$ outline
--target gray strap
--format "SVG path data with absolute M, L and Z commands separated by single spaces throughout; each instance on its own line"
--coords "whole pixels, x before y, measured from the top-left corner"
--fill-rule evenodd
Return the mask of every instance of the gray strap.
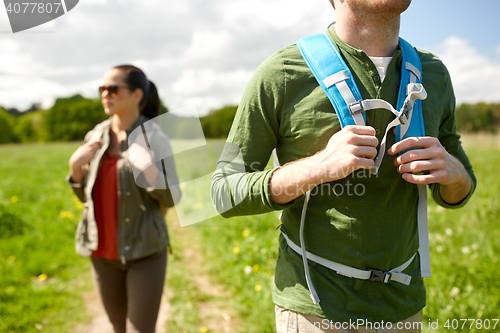
M 349 79 L 349 75 L 348 75 L 347 71 L 343 70 L 341 71 L 336 73 L 324 79 L 323 82 L 325 84 L 326 88 L 329 88 L 334 85 L 342 81 Z
M 305 217 L 308 203 L 310 196 L 311 191 L 310 190 L 306 192 L 305 197 L 303 208 L 301 216 L 300 231 L 300 242 L 301 246 L 298 250 L 302 257 L 305 273 L 306 281 L 308 288 L 310 292 L 310 296 L 314 304 L 321 302 L 314 287 L 311 278 L 308 265 L 307 258 L 308 258 L 304 240 L 304 233 Z
M 407 70 L 409 70 L 412 74 L 418 78 L 418 80 L 421 80 L 421 74 L 420 72 L 415 66 L 408 62 L 406 62 L 405 66 Z M 410 81 L 412 82 L 416 82 L 416 80 L 414 81 Z
M 337 83 L 336 86 L 348 106 L 357 102 L 346 81 L 344 80 Z M 352 115 L 356 125 L 360 126 L 364 126 L 365 122 L 362 114 L 360 113 L 356 113 Z
M 391 128 L 392 128 L 400 124 L 401 124 L 400 118 L 398 115 L 393 121 L 388 124 L 382 140 L 381 143 L 378 156 L 376 158 L 374 166 L 370 169 L 370 173 L 376 175 L 380 166 L 382 161 L 385 153 L 386 143 L 387 134 Z
M 391 111 L 395 116 L 399 116 L 399 112 L 388 102 L 384 100 L 378 99 L 367 99 L 360 102 L 364 111 L 366 111 L 374 109 L 385 109 Z
M 425 184 L 418 184 L 419 199 L 418 206 L 418 211 L 417 215 L 418 219 L 419 246 L 420 250 L 420 261 L 421 271 L 422 277 L 431 277 L 430 255 L 430 251 L 428 229 L 427 206 L 427 188 Z
M 392 106 L 390 110 L 397 116 L 393 121 L 388 124 L 382 140 L 378 155 L 375 161 L 375 166 L 369 171 L 373 174 L 377 174 L 378 170 L 380 166 L 385 153 L 386 140 L 387 134 L 391 128 L 401 124 L 402 125 L 410 123 L 403 114 L 405 106 L 411 110 L 413 109 L 413 105 L 417 99 L 423 99 L 427 98 L 427 94 L 422 84 L 414 83 L 410 83 L 409 86 L 411 86 L 411 90 L 407 96 L 403 105 L 403 109 L 399 111 L 395 110 Z M 401 133 L 405 132 L 408 128 L 407 126 L 405 130 L 403 125 Z M 376 100 L 371 100 L 371 103 L 374 104 Z M 384 105 L 383 103 L 377 102 L 377 104 Z M 406 121 L 402 121 L 403 118 Z
M 349 105 L 357 102 L 346 81 L 349 77 L 347 71 L 343 70 L 336 73 L 324 79 L 323 82 L 327 88 L 332 87 L 330 86 L 336 85 L 337 88 L 345 102 Z M 362 126 L 366 125 L 363 116 L 360 114 L 353 114 L 353 118 L 356 124 L 357 125 Z
M 311 253 L 305 250 L 305 255 L 307 259 L 311 260 L 336 272 L 337 274 L 352 278 L 366 280 L 370 279 L 371 271 L 363 270 L 341 264 L 327 259 Z M 412 257 L 403 264 L 389 271 L 392 273 L 391 277 L 391 281 L 395 281 L 409 286 L 411 280 L 411 276 L 401 273 L 404 270 L 411 264 L 416 255 L 415 253 Z M 286 234 L 282 232 L 282 234 L 290 248 L 297 253 L 302 256 L 304 261 L 303 249 L 291 241 Z M 306 274 L 306 282 L 307 280 L 307 272 Z

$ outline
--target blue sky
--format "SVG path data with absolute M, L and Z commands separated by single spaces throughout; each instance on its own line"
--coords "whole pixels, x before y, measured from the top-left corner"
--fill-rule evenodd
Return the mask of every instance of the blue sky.
M 466 1 L 462 0 L 414 0 L 406 12 L 402 16 L 401 36 L 411 41 L 422 48 L 427 49 L 435 47 L 448 37 L 453 35 L 465 39 L 472 47 L 476 48 L 484 55 L 493 58 L 500 59 L 500 53 L 498 49 L 500 45 L 500 1 L 493 0 Z
M 74 9 L 58 19 L 22 33 L 12 35 L 5 10 L 0 11 L 0 105 L 7 107 L 27 108 L 34 102 L 42 102 L 44 107 L 50 107 L 56 97 L 64 97 L 79 93 L 89 97 L 97 97 L 97 88 L 101 83 L 104 72 L 111 67 L 123 63 L 132 63 L 142 68 L 159 89 L 161 98 L 171 110 L 194 106 L 201 114 L 228 104 L 237 104 L 250 77 L 260 63 L 275 51 L 307 35 L 323 32 L 327 25 L 335 19 L 335 12 L 327 0 L 146 0 L 81 0 Z M 401 36 L 417 47 L 431 51 L 440 57 L 448 67 L 453 81 L 458 102 L 500 102 L 500 19 L 500 0 L 467 1 L 463 0 L 413 0 L 411 6 L 402 16 Z

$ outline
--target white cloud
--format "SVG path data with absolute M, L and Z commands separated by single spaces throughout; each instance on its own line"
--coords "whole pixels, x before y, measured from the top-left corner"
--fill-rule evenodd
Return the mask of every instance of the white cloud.
M 491 60 L 481 54 L 465 40 L 458 37 L 453 36 L 448 38 L 434 51 L 441 59 L 447 67 L 450 73 L 454 87 L 457 103 L 468 102 L 472 103 L 481 101 L 488 102 L 498 102 L 500 99 L 500 79 L 500 62 Z
M 3 79 L 0 83 L 0 106 L 25 108 L 35 102 L 41 102 L 48 107 L 55 98 L 78 93 L 91 97 L 97 97 L 96 89 L 105 71 L 112 66 L 124 63 L 133 63 L 143 69 L 151 80 L 158 86 L 162 99 L 171 110 L 193 104 L 202 115 L 211 109 L 238 102 L 248 80 L 255 69 L 263 60 L 281 47 L 294 43 L 296 39 L 314 33 L 322 32 L 336 15 L 327 0 L 238 0 L 213 0 L 209 1 L 195 0 L 172 1 L 156 0 L 141 1 L 133 0 L 90 0 L 79 2 L 75 8 L 60 18 L 26 32 L 17 34 L 0 33 L 0 73 Z M 0 15 L 0 28 L 8 27 L 7 15 Z

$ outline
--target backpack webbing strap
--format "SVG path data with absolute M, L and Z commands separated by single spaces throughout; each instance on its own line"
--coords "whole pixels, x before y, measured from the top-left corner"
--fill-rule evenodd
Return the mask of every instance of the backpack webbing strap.
M 397 116 L 388 124 L 381 145 L 372 173 L 377 173 L 385 152 L 386 136 L 391 128 L 396 127 L 396 141 L 400 141 L 408 137 L 418 137 L 425 136 L 425 129 L 423 123 L 421 100 L 427 97 L 425 90 L 421 84 L 421 64 L 417 51 L 408 43 L 400 37 L 400 44 L 403 51 L 401 78 L 397 107 L 400 111 L 394 109 L 391 104 L 381 100 L 363 100 L 361 95 L 355 83 L 351 72 L 337 49 L 328 36 L 323 33 L 303 38 L 296 43 L 304 59 L 318 82 L 334 107 L 342 128 L 348 125 L 365 125 L 365 111 L 378 108 L 387 109 Z M 427 190 L 425 185 L 418 185 L 419 198 L 418 207 L 418 223 L 421 272 L 423 277 L 430 277 L 430 255 L 428 237 L 427 214 Z M 319 298 L 313 286 L 309 272 L 305 244 L 303 238 L 303 230 L 305 222 L 305 215 L 310 193 L 306 193 L 301 219 L 300 231 L 301 251 L 306 277 L 306 281 L 314 303 L 319 302 Z
M 303 57 L 316 78 L 319 84 L 328 97 L 335 109 L 342 128 L 348 125 L 365 125 L 365 114 L 350 110 L 350 105 L 354 105 L 363 98 L 355 83 L 351 72 L 336 48 L 325 34 L 317 34 L 297 40 L 297 45 Z

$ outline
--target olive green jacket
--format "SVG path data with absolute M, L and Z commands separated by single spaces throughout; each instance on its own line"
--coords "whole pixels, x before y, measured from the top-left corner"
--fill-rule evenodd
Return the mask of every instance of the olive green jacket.
M 118 252 L 122 262 L 147 256 L 157 252 L 166 247 L 169 243 L 167 228 L 161 208 L 173 206 L 180 198 L 181 193 L 179 188 L 175 166 L 172 158 L 165 158 L 173 155 L 169 138 L 163 133 L 158 125 L 141 115 L 126 133 L 129 141 L 122 141 L 120 145 L 120 157 L 117 163 L 118 191 L 118 217 L 117 238 Z M 68 174 L 66 179 L 72 188 L 75 194 L 84 204 L 82 216 L 76 231 L 76 252 L 83 256 L 89 256 L 98 248 L 98 231 L 95 219 L 92 191 L 98 172 L 101 161 L 110 144 L 110 130 L 112 122 L 112 117 L 99 124 L 86 134 L 84 143 L 97 135 L 101 140 L 101 145 L 88 165 L 84 180 L 80 183 L 74 183 Z M 165 170 L 169 180 L 168 185 L 165 181 L 165 174 L 160 172 L 158 182 L 152 187 L 146 188 L 136 185 L 141 183 L 141 175 L 134 177 L 134 172 L 128 157 L 128 142 L 136 142 L 137 140 L 131 141 L 131 137 L 143 131 L 132 131 L 142 125 L 146 126 L 149 144 L 154 148 L 153 156 L 164 158 Z M 158 169 L 162 170 L 161 162 L 157 162 Z

